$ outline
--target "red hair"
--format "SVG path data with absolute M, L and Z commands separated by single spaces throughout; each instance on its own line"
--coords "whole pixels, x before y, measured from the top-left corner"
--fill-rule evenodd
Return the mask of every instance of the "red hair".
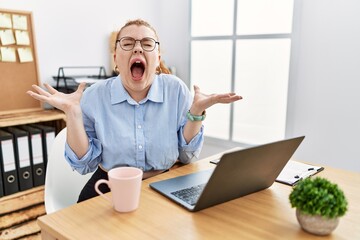
M 127 27 L 133 25 L 140 26 L 144 26 L 150 29 L 154 32 L 155 36 L 159 42 L 159 38 L 156 31 L 149 23 L 144 20 L 140 19 L 137 19 L 133 20 L 129 20 L 118 32 L 114 41 L 118 40 L 122 30 Z M 170 71 L 165 65 L 163 61 L 160 61 L 160 64 L 158 68 L 157 66 L 156 73 L 158 74 L 163 73 L 168 74 L 172 73 Z M 117 45 L 115 41 L 115 49 L 116 50 Z M 160 54 L 160 44 L 158 47 Z

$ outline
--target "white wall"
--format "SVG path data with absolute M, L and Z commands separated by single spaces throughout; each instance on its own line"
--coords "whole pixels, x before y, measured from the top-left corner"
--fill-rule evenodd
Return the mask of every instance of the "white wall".
M 292 59 L 289 88 L 286 137 L 305 135 L 305 140 L 294 155 L 296 159 L 339 168 L 360 172 L 360 60 L 360 0 L 295 0 L 296 10 L 294 18 L 294 33 L 292 45 Z M 190 0 L 163 1 L 161 16 L 162 20 L 161 29 L 167 32 L 161 36 L 167 47 L 166 56 L 179 70 L 179 76 L 189 84 L 189 44 L 185 42 L 190 39 L 189 22 Z
M 286 136 L 306 135 L 304 142 L 295 154 L 295 158 L 310 162 L 353 170 L 360 172 L 360 99 L 360 72 L 359 67 L 360 43 L 360 0 L 304 0 L 295 2 L 299 8 L 295 15 L 292 61 L 290 79 Z M 49 82 L 59 66 L 84 65 L 101 65 L 110 66 L 108 37 L 110 32 L 116 30 L 129 19 L 140 17 L 149 21 L 158 31 L 163 52 L 163 58 L 167 64 L 176 66 L 179 75 L 185 82 L 189 83 L 189 17 L 190 11 L 189 0 L 144 0 L 122 1 L 117 0 L 91 1 L 56 0 L 52 1 L 38 0 L 1 0 L 0 8 L 32 11 L 33 13 L 41 80 Z
M 290 80 L 287 127 L 287 136 L 306 134 L 305 140 L 296 153 L 295 157 L 306 161 L 343 168 L 360 172 L 360 60 L 360 0 L 304 0 L 295 1 L 299 8 L 295 16 L 293 51 Z
M 157 12 L 160 20 L 158 32 L 160 36 L 162 46 L 161 50 L 163 53 L 163 58 L 168 66 L 176 66 L 177 74 L 185 83 L 189 84 L 190 80 L 190 75 L 189 71 L 190 65 L 189 61 L 190 57 L 190 0 L 161 0 L 161 4 Z
M 52 1 L 42 0 L 0 0 L 0 8 L 5 9 L 31 11 L 33 15 L 38 61 L 41 81 L 45 82 L 52 81 L 52 76 L 57 74 L 57 69 L 62 66 L 105 66 L 109 75 L 111 73 L 110 64 L 111 59 L 109 45 L 109 39 L 111 31 L 117 31 L 128 19 L 141 18 L 147 20 L 157 28 L 156 24 L 158 17 L 155 13 L 160 0 L 154 0 L 150 1 L 144 0 L 123 1 L 115 0 L 91 1 L 57 0 Z

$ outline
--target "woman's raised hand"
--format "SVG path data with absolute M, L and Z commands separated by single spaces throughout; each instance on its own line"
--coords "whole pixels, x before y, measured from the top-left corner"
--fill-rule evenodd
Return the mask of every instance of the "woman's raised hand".
M 205 94 L 201 92 L 200 93 L 200 88 L 198 86 L 194 85 L 194 93 L 195 91 L 193 103 L 191 108 L 193 112 L 192 113 L 192 114 L 201 115 L 201 112 L 215 104 L 220 103 L 226 104 L 227 103 L 231 103 L 239 100 L 243 98 L 235 93 L 214 94 Z
M 32 85 L 35 91 L 27 91 L 27 95 L 28 94 L 35 99 L 39 100 L 39 101 L 48 103 L 54 107 L 59 109 L 65 112 L 66 113 L 73 107 L 79 107 L 81 98 L 86 85 L 87 84 L 83 83 L 80 84 L 75 92 L 68 94 L 63 93 L 58 91 L 52 87 L 48 84 L 45 83 L 44 86 L 46 87 L 47 91 L 43 89 L 36 85 Z

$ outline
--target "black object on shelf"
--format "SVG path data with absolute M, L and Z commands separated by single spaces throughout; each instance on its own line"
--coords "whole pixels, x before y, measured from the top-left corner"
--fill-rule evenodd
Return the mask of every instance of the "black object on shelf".
M 57 76 L 52 76 L 56 83 L 55 89 L 62 92 L 66 93 L 70 93 L 76 91 L 77 87 L 81 82 L 85 82 L 88 86 L 94 83 L 99 80 L 108 78 L 104 66 L 73 66 L 69 67 L 59 67 Z

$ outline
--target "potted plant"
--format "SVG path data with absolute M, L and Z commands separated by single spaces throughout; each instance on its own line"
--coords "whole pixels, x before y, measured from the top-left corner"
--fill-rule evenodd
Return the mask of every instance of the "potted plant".
M 290 202 L 292 207 L 296 208 L 296 214 L 298 222 L 305 231 L 318 235 L 329 235 L 337 226 L 339 221 L 339 217 L 343 216 L 347 210 L 347 201 L 342 190 L 336 185 L 324 178 L 318 177 L 314 178 L 308 178 L 299 182 L 293 189 L 289 197 Z

